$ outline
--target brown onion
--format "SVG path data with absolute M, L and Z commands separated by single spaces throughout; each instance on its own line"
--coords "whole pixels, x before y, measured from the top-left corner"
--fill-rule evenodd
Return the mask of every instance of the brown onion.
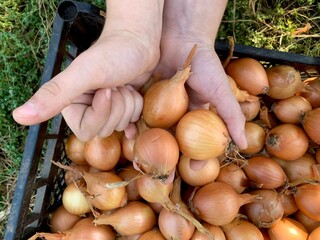
M 241 193 L 245 190 L 248 185 L 248 180 L 244 172 L 240 167 L 235 164 L 231 163 L 221 168 L 218 177 L 216 178 L 216 182 L 220 182 L 228 184 L 233 187 L 236 192 Z
M 272 159 L 263 155 L 259 155 L 261 156 L 256 156 L 249 159 L 248 160 L 247 164 L 243 167 L 243 169 L 247 177 L 252 181 L 259 184 L 262 184 L 261 188 L 264 189 L 272 189 L 277 188 L 283 185 L 285 185 L 284 184 L 286 180 L 286 176 L 283 170 L 279 164 Z
M 250 192 L 250 194 L 259 196 L 259 199 L 251 203 L 246 204 L 243 208 L 250 221 L 254 224 L 259 228 L 268 228 L 272 226 L 276 223 L 283 217 L 284 213 L 284 207 L 282 203 L 282 197 L 272 190 L 262 189 L 260 190 L 255 190 Z
M 298 187 L 297 186 L 297 190 L 294 194 L 295 201 L 300 211 L 301 211 L 307 216 L 312 219 L 319 221 L 320 221 L 320 185 L 306 184 Z
M 307 80 L 303 81 L 307 83 L 306 89 L 307 87 L 307 91 L 300 94 L 302 96 L 308 100 L 311 104 L 313 109 L 314 108 L 320 107 L 320 78 L 318 77 L 319 78 Z
M 141 197 L 138 192 L 136 185 L 136 181 L 130 181 L 135 178 L 139 173 L 138 171 L 134 169 L 133 165 L 129 165 L 129 166 L 120 169 L 120 170 L 117 174 L 122 180 L 130 182 L 127 184 L 126 189 L 128 201 L 137 200 L 139 200 Z
M 260 100 L 261 99 L 257 99 L 257 100 L 249 102 L 248 101 L 239 103 L 241 109 L 243 114 L 244 114 L 246 121 L 250 121 L 257 117 L 259 113 L 261 105 Z
M 307 111 L 303 117 L 302 122 L 303 128 L 312 141 L 313 141 L 318 144 L 320 144 L 320 123 L 319 125 L 320 119 L 320 107 L 318 108 L 316 108 L 308 112 Z
M 291 218 L 285 217 L 284 217 L 274 225 L 268 229 L 268 232 L 271 240 L 283 240 L 288 239 L 288 240 L 292 239 L 297 240 L 307 240 L 308 234 L 302 224 L 301 224 L 297 221 Z
M 320 239 L 320 227 L 317 227 L 317 228 L 313 230 L 310 234 L 308 238 L 308 240 L 316 240 Z
M 235 219 L 235 220 L 228 224 L 221 227 L 226 236 L 226 238 L 232 240 L 232 239 L 239 240 L 264 240 L 263 236 L 259 229 L 254 225 L 248 221 L 237 219 Z
M 251 95 L 246 91 L 242 90 L 239 89 L 236 83 L 232 78 L 233 77 L 227 76 L 232 90 L 236 98 L 239 103 L 242 102 L 251 102 L 259 100 L 259 98 L 257 96 Z
M 158 179 L 162 181 L 166 181 L 172 172 L 174 171 L 179 159 L 179 149 L 178 144 L 175 138 L 167 130 L 159 128 L 151 128 L 138 135 L 134 147 L 134 152 L 135 154 L 133 162 L 138 170 L 139 170 L 153 178 Z
M 271 98 L 276 99 L 283 99 L 291 97 L 295 95 L 295 94 L 304 90 L 304 85 L 301 79 L 300 73 L 293 68 L 293 67 L 285 65 L 278 65 L 267 69 L 266 70 L 267 75 L 269 84 L 269 89 L 268 94 Z
M 317 148 L 315 155 L 317 163 L 320 164 L 320 148 Z
M 139 240 L 165 240 L 164 236 L 161 233 L 158 228 L 153 228 L 153 229 L 146 232 L 141 235 L 138 239 Z
M 191 202 L 191 210 L 203 220 L 213 225 L 221 226 L 230 223 L 237 215 L 241 206 L 250 202 L 254 201 L 257 197 L 250 194 L 238 194 L 230 185 L 223 183 L 217 182 L 213 182 L 201 187 L 195 194 Z
M 203 223 L 204 227 L 208 229 L 208 230 L 211 234 L 214 239 L 215 240 L 226 240 L 226 239 L 225 235 L 220 227 L 216 226 L 207 223 Z M 210 240 L 210 238 L 206 235 L 202 233 L 200 233 L 197 229 L 194 233 L 194 234 L 191 239 L 192 240 Z
M 295 202 L 294 198 L 292 194 L 286 194 L 282 195 L 282 201 L 284 209 L 284 216 L 288 216 L 293 214 L 298 211 L 298 208 Z
M 308 232 L 309 233 L 310 233 L 315 229 L 320 226 L 320 221 L 317 221 L 312 219 L 307 216 L 302 212 L 299 209 L 294 215 L 294 219 L 295 219 L 301 223 L 306 229 Z
M 303 156 L 306 152 L 308 148 L 309 144 L 309 140 L 306 134 L 303 129 L 296 125 L 292 124 L 282 124 L 273 128 L 267 133 L 266 140 L 266 149 L 268 153 L 272 156 L 285 160 L 294 160 L 299 158 Z
M 266 72 L 264 68 L 261 63 L 256 60 L 252 58 L 240 58 L 229 62 L 226 68 L 226 73 L 234 79 L 237 84 L 241 89 L 246 91 L 252 95 L 256 95 L 263 94 L 268 92 L 269 86 L 267 77 Z
M 245 125 L 245 133 L 248 145 L 249 146 L 245 149 L 241 149 L 240 152 L 240 153 L 249 154 L 255 154 L 259 152 L 263 149 L 265 141 L 266 133 L 263 127 L 262 128 L 259 124 L 252 122 L 246 122 Z
M 200 161 L 201 167 L 200 169 L 194 169 L 192 168 L 192 164 L 193 162 L 198 163 L 199 161 L 191 159 L 190 158 L 183 155 L 181 155 L 178 163 L 178 167 L 179 173 L 182 179 L 183 180 L 190 185 L 195 186 L 201 186 L 213 181 L 216 179 L 219 173 L 220 169 L 220 164 L 218 159 L 216 158 L 212 158 L 208 160 L 204 160 Z
M 113 169 L 118 162 L 120 158 L 121 154 L 121 145 L 120 141 L 115 132 L 107 137 L 101 137 L 97 136 L 93 139 L 87 142 L 86 142 L 84 151 L 85 157 L 89 165 L 99 170 L 106 171 Z
M 271 108 L 275 115 L 281 122 L 286 123 L 299 124 L 301 120 L 301 118 L 304 114 L 312 109 L 312 107 L 310 103 L 304 98 L 300 96 L 293 96 L 286 99 L 280 100 L 274 103 Z
M 50 226 L 51 232 L 63 232 L 71 229 L 81 218 L 79 215 L 74 215 L 67 211 L 63 205 L 62 205 L 59 207 L 51 214 L 50 219 Z
M 72 135 L 69 135 L 66 141 L 65 148 L 66 154 L 69 159 L 73 162 L 77 164 L 87 164 L 87 162 L 84 155 L 84 147 L 85 143 L 79 140 L 75 134 L 70 134 Z
M 73 182 L 81 179 L 82 177 L 82 176 L 75 172 L 71 170 L 67 170 L 65 173 L 64 178 L 66 184 L 68 185 Z M 85 164 L 83 164 L 81 165 L 72 163 L 69 165 L 73 168 L 77 169 L 81 171 L 89 171 L 90 167 L 89 165 Z
M 209 110 L 201 109 L 196 109 L 198 110 L 193 110 L 185 114 L 180 120 L 177 125 L 176 130 L 176 138 L 178 142 L 181 152 L 186 156 L 192 158 L 190 159 L 205 160 L 217 157 L 221 155 L 225 152 L 228 145 L 229 145 L 230 139 L 226 125 L 218 115 Z

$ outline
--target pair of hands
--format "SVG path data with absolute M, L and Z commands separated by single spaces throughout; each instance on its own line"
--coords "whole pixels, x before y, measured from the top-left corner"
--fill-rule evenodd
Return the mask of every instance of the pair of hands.
M 134 136 L 136 131 L 134 123 L 140 116 L 143 105 L 143 99 L 138 90 L 150 77 L 155 72 L 159 72 L 163 79 L 172 77 L 175 72 L 181 67 L 194 44 L 199 44 L 192 61 L 192 74 L 186 83 L 190 98 L 190 108 L 208 107 L 209 102 L 214 105 L 226 124 L 232 138 L 240 148 L 246 148 L 246 141 L 244 133 L 244 127 L 245 119 L 228 83 L 227 77 L 217 55 L 214 50 L 214 41 L 212 33 L 206 34 L 205 30 L 203 36 L 198 35 L 196 31 L 182 31 L 183 27 L 178 23 L 179 29 L 171 21 L 178 21 L 172 18 L 172 5 L 178 4 L 176 0 L 166 0 L 163 15 L 163 24 L 155 24 L 154 34 L 139 34 L 143 32 L 124 29 L 118 29 L 111 23 L 106 25 L 101 36 L 94 45 L 77 57 L 66 70 L 57 75 L 50 81 L 42 86 L 25 104 L 14 110 L 13 117 L 19 124 L 30 125 L 43 122 L 61 112 L 70 128 L 80 139 L 87 141 L 97 135 L 102 136 L 108 136 L 115 130 L 120 131 L 124 130 L 128 139 Z M 193 1 L 184 1 L 184 8 Z M 221 22 L 217 22 L 214 32 Z M 194 21 L 202 23 L 201 18 Z M 181 9 L 181 15 L 187 9 Z M 189 19 L 184 19 L 186 25 Z M 107 22 L 112 20 L 112 15 Z

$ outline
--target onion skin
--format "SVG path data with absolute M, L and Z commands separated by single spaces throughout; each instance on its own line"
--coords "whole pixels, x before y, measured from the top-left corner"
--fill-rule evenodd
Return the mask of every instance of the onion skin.
M 249 101 L 239 103 L 241 109 L 243 114 L 244 114 L 246 121 L 251 121 L 258 116 L 258 115 L 260 111 L 261 103 L 260 104 L 260 99 L 255 100 L 257 101 L 247 102 Z
M 70 170 L 68 170 L 65 172 L 64 179 L 67 186 L 75 181 L 82 179 L 82 176 L 75 172 Z M 89 171 L 90 167 L 89 165 L 85 164 L 80 165 L 78 164 L 71 163 L 70 166 L 72 166 L 73 169 L 76 169 L 82 171 Z
M 138 239 L 139 240 L 151 240 L 149 239 L 156 240 L 165 240 L 164 236 L 161 233 L 158 228 L 154 228 L 154 229 L 148 231 L 142 234 Z
M 320 107 L 320 79 L 319 77 L 315 79 L 310 81 L 306 80 L 305 82 L 307 82 L 307 91 L 300 94 L 302 96 L 308 100 L 311 104 L 313 109 L 314 108 Z
M 223 183 L 216 182 L 212 182 L 200 188 L 195 194 L 192 200 L 191 205 L 191 211 L 197 215 L 203 220 L 213 225 L 220 226 L 225 225 L 231 222 L 237 215 L 241 206 L 250 202 L 254 201 L 256 197 L 250 194 L 238 194 L 230 185 Z
M 129 181 L 131 180 L 139 174 L 139 172 L 138 171 L 134 169 L 133 165 L 132 164 L 124 168 L 121 168 L 117 175 L 123 180 L 125 181 Z M 136 181 L 131 181 L 126 187 L 127 197 L 128 201 L 138 200 L 142 198 L 138 192 L 136 185 Z
M 320 123 L 319 125 L 320 119 L 320 107 L 318 107 L 308 112 L 307 111 L 303 117 L 302 122 L 303 128 L 311 140 L 315 142 L 316 144 L 320 144 Z
M 303 213 L 299 210 L 294 215 L 294 219 L 298 221 L 305 227 L 308 232 L 309 233 L 310 233 L 315 229 L 319 227 L 320 227 L 320 221 L 317 221 L 312 219 L 308 217 Z
M 87 162 L 84 155 L 84 149 L 85 143 L 81 141 L 77 138 L 75 134 L 72 134 L 68 136 L 65 146 L 65 149 L 67 157 L 73 162 L 77 164 L 87 164 Z
M 282 197 L 282 201 L 284 209 L 284 216 L 288 216 L 293 214 L 297 212 L 298 210 L 298 208 L 295 202 L 294 198 L 292 194 L 284 194 Z
M 205 160 L 217 157 L 221 155 L 225 152 L 230 140 L 230 139 L 226 125 L 218 115 L 209 110 L 201 109 L 196 109 L 198 110 L 193 110 L 187 113 L 181 118 L 176 127 L 176 138 L 179 144 L 179 148 L 184 155 L 192 159 Z
M 220 227 L 216 226 L 206 223 L 204 223 L 203 226 L 208 229 L 214 239 L 215 240 L 226 240 L 225 234 L 224 233 Z M 202 233 L 200 233 L 197 229 L 194 233 L 194 234 L 191 239 L 192 240 L 210 240 L 210 238 L 206 235 Z
M 262 184 L 261 188 L 264 189 L 272 189 L 277 188 L 281 186 L 285 183 L 286 179 L 286 176 L 283 170 L 279 164 L 272 159 L 263 155 L 259 155 L 261 156 L 256 156 L 249 159 L 248 159 L 247 163 L 243 168 L 244 171 L 249 180 L 250 180 L 258 184 Z
M 268 92 L 269 86 L 268 79 L 264 68 L 261 63 L 256 60 L 252 58 L 240 58 L 229 62 L 226 68 L 226 73 L 234 79 L 237 84 L 241 89 L 246 91 L 250 94 L 256 96 L 260 94 L 264 94 Z
M 308 234 L 302 224 L 293 219 L 285 217 L 283 217 L 279 222 L 268 229 L 268 232 L 271 240 L 293 240 L 291 239 L 298 240 L 307 240 Z
M 300 211 L 301 211 L 308 217 L 317 221 L 320 221 L 320 204 L 318 204 L 320 201 L 320 185 L 306 184 L 305 185 L 299 186 L 294 194 L 295 201 Z
M 320 239 L 320 227 L 317 227 L 317 228 L 313 230 L 310 234 L 308 238 L 308 240 L 316 240 Z
M 255 154 L 259 152 L 263 149 L 265 141 L 266 133 L 263 127 L 262 128 L 259 124 L 252 122 L 246 122 L 245 125 L 245 133 L 248 145 L 249 146 L 245 149 L 241 149 L 240 152 L 240 153 L 249 154 Z
M 63 205 L 62 205 L 56 209 L 51 215 L 50 220 L 50 226 L 51 232 L 55 233 L 56 232 L 63 232 L 71 229 L 81 218 L 79 215 L 75 215 L 70 213 L 65 209 Z
M 309 141 L 308 137 L 301 127 L 293 124 L 281 124 L 271 129 L 267 134 L 265 143 L 267 152 L 272 156 L 285 160 L 295 160 L 301 157 L 306 153 L 309 146 Z
M 263 190 L 254 190 L 249 193 L 253 195 L 258 195 L 260 198 L 255 201 L 256 202 L 249 203 L 243 206 L 244 211 L 252 223 L 259 228 L 268 228 L 272 226 L 278 222 L 282 218 L 284 214 L 284 207 L 282 203 L 282 198 L 273 190 L 261 189 Z
M 263 236 L 259 229 L 256 226 L 249 222 L 244 220 L 235 219 L 234 221 L 229 224 L 225 225 L 221 227 L 226 236 L 226 239 L 231 240 L 259 240 L 264 240 Z

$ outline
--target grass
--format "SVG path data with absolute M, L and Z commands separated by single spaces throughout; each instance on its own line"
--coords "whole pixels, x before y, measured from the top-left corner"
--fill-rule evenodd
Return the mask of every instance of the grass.
M 4 229 L 17 176 L 19 170 L 27 131 L 27 127 L 20 126 L 14 122 L 11 116 L 11 111 L 28 99 L 37 88 L 42 71 L 51 32 L 52 22 L 58 0 L 1 0 L 0 7 L 0 85 L 1 89 L 0 96 L 2 100 L 0 104 L 0 220 L 0 239 Z M 233 36 L 237 43 L 247 45 L 314 56 L 320 56 L 320 3 L 316 0 L 298 0 L 294 1 L 284 0 L 230 0 L 219 31 L 218 39 L 225 39 L 229 36 Z M 104 0 L 86 0 L 86 2 L 93 3 L 104 9 Z M 300 34 L 294 34 L 300 28 Z

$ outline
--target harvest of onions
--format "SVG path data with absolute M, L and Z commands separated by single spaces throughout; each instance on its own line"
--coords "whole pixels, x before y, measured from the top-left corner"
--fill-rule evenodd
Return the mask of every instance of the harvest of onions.
M 101 239 L 105 240 L 118 239 L 220 240 L 247 239 L 297 240 L 320 239 L 320 107 L 317 98 L 319 78 L 305 80 L 297 69 L 286 65 L 265 66 L 256 59 L 248 58 L 231 59 L 225 68 L 232 89 L 246 118 L 245 132 L 248 144 L 248 149 L 238 149 L 230 137 L 226 125 L 220 116 L 212 108 L 188 110 L 189 99 L 185 86 L 192 71 L 192 56 L 196 50 L 195 46 L 183 65 L 172 78 L 149 82 L 142 88 L 141 93 L 144 97 L 144 107 L 140 118 L 136 123 L 138 131 L 134 139 L 127 139 L 123 133 L 115 132 L 107 138 L 97 137 L 89 142 L 80 142 L 73 133 L 66 140 L 66 154 L 70 161 L 69 167 L 55 162 L 60 167 L 66 170 L 65 181 L 67 185 L 63 193 L 61 206 L 49 216 L 49 223 L 52 233 L 37 233 L 29 239 Z

